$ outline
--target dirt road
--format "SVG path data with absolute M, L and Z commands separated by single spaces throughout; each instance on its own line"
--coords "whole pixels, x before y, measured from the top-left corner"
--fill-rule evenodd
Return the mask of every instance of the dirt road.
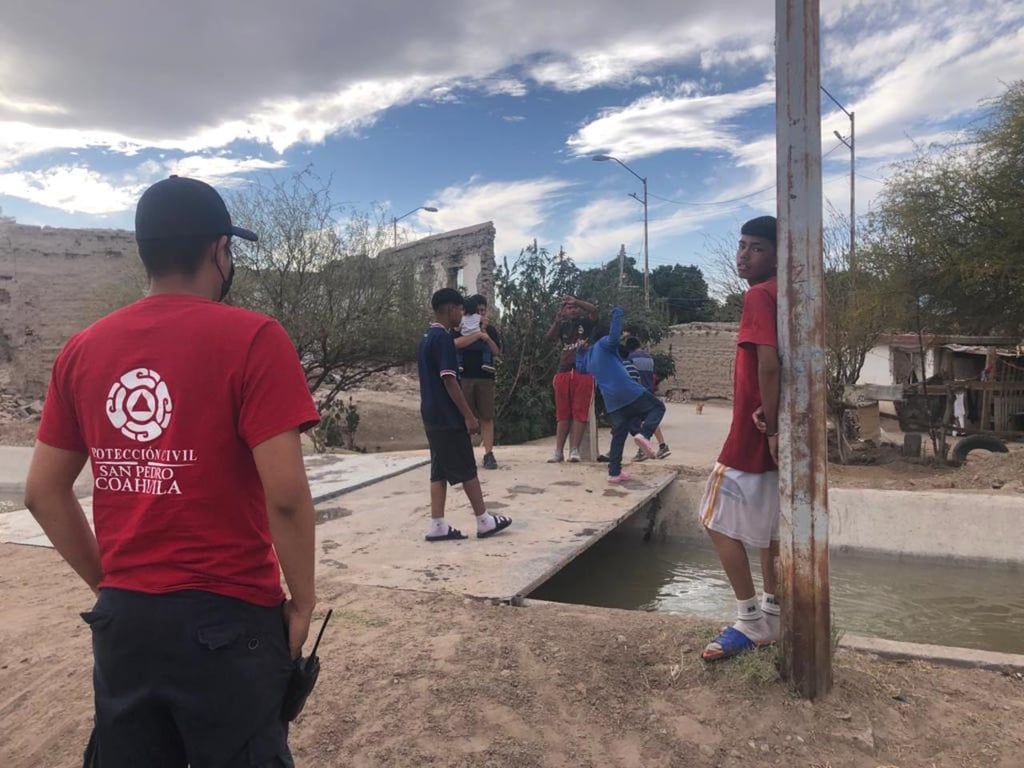
M 800 702 L 774 681 L 770 650 L 742 662 L 705 667 L 696 654 L 713 628 L 676 616 L 570 607 L 500 607 L 443 595 L 352 587 L 333 581 L 321 584 L 321 606 L 334 606 L 335 619 L 322 648 L 324 664 L 320 685 L 292 733 L 297 765 L 318 767 L 583 768 L 806 766 L 840 768 L 1019 768 L 1024 740 L 1024 681 L 997 673 L 892 663 L 842 650 L 837 657 L 835 692 L 815 705 Z M 90 594 L 52 550 L 1 545 L 0 584 L 5 598 L 0 636 L 0 763 L 5 768 L 70 768 L 78 765 L 91 722 L 91 686 L 88 630 L 76 614 L 90 606 Z

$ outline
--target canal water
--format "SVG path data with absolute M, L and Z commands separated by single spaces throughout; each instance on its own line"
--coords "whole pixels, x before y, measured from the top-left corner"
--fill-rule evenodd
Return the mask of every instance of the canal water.
M 24 494 L 20 492 L 17 493 L 13 492 L 0 492 L 0 514 L 14 511 L 23 507 L 23 502 Z
M 1024 654 L 1024 571 L 1014 567 L 984 567 L 964 564 L 948 565 L 935 560 L 903 559 L 836 554 L 831 557 L 831 597 L 835 625 L 841 632 L 917 642 Z M 537 599 L 637 610 L 675 612 L 705 617 L 714 622 L 733 616 L 735 608 L 733 594 L 711 546 L 703 541 L 677 540 L 643 542 L 640 530 L 621 529 L 608 535 L 531 595 Z M 760 591 L 760 563 L 754 563 L 755 583 Z

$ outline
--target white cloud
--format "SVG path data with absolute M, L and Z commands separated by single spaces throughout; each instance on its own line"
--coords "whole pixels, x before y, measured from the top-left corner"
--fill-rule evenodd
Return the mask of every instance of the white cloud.
M 256 158 L 193 155 L 164 161 L 148 160 L 125 172 L 104 174 L 80 164 L 58 166 L 41 170 L 0 172 L 0 194 L 23 199 L 37 204 L 70 212 L 94 215 L 109 215 L 133 209 L 141 193 L 154 182 L 171 174 L 199 178 L 220 188 L 235 186 L 243 181 L 242 175 L 263 170 L 267 171 L 283 167 L 283 161 L 268 161 Z
M 774 104 L 775 94 L 774 83 L 765 83 L 736 93 L 672 96 L 654 94 L 644 97 L 621 109 L 611 109 L 583 127 L 566 142 L 576 156 L 608 152 L 622 159 L 645 157 L 670 150 L 685 149 L 735 151 L 741 144 L 733 120 L 754 109 Z
M 141 145 L 116 132 L 45 127 L 21 121 L 0 122 L 0 169 L 14 166 L 16 162 L 29 156 L 57 148 L 72 149 L 101 148 L 109 148 L 121 154 L 130 155 L 141 149 Z
M 625 246 L 627 253 L 637 259 L 638 268 L 643 269 L 643 207 L 623 196 L 614 198 L 604 197 L 592 200 L 574 212 L 570 233 L 565 238 L 566 252 L 582 269 L 606 263 L 617 256 L 620 246 Z M 652 271 L 661 264 L 675 263 L 684 259 L 684 254 L 669 249 L 673 240 L 679 236 L 700 231 L 708 224 L 732 212 L 734 208 L 720 209 L 699 209 L 679 207 L 653 201 L 648 210 L 649 266 Z
M 21 171 L 0 173 L 0 194 L 24 199 L 40 205 L 76 213 L 99 215 L 121 212 L 133 207 L 147 184 L 115 184 L 96 172 L 80 166 L 61 166 L 39 171 Z
M 528 87 L 523 81 L 516 78 L 506 77 L 483 81 L 483 87 L 485 92 L 489 95 L 507 95 L 517 97 L 522 97 L 527 95 L 528 91 Z
M 522 122 L 526 120 L 526 117 L 521 115 L 506 115 L 502 117 L 502 121 L 513 123 Z
M 701 52 L 700 59 L 701 68 L 705 70 L 738 68 L 750 64 L 773 65 L 775 52 L 773 46 L 768 43 L 747 44 L 742 47 L 733 49 L 725 48 L 718 49 L 710 48 Z
M 604 197 L 592 200 L 576 210 L 573 215 L 571 228 L 565 239 L 565 248 L 568 255 L 581 269 L 606 263 L 617 255 L 620 245 L 625 245 L 628 253 L 638 253 L 643 247 L 642 206 L 624 196 Z
M 166 175 L 172 174 L 201 179 L 214 186 L 223 187 L 236 186 L 244 182 L 240 175 L 259 171 L 268 171 L 285 167 L 286 163 L 282 160 L 270 161 L 258 158 L 239 158 L 223 156 L 208 156 L 193 155 L 165 162 Z
M 552 208 L 558 204 L 572 185 L 567 181 L 551 178 L 542 178 L 508 182 L 483 182 L 476 177 L 464 185 L 453 185 L 439 191 L 430 204 L 440 209 L 437 213 L 420 212 L 416 218 L 418 230 L 429 228 L 435 231 L 446 231 L 476 224 L 489 220 L 494 222 L 496 229 L 495 254 L 499 260 L 505 255 L 514 256 L 535 238 L 542 239 L 545 232 L 551 230 Z
M 583 15 L 573 6 L 543 2 L 414 4 L 391 0 L 368 4 L 321 4 L 296 10 L 268 0 L 227 0 L 202 8 L 206 24 L 193 24 L 198 0 L 184 0 L 173 7 L 114 0 L 95 7 L 41 2 L 7 8 L 0 34 L 0 79 L 5 89 L 0 104 L 0 163 L 10 164 L 26 154 L 61 148 L 142 146 L 193 152 L 222 147 L 237 139 L 261 141 L 280 151 L 297 143 L 316 143 L 333 134 L 356 131 L 372 123 L 386 109 L 418 98 L 459 99 L 458 88 L 477 89 L 489 94 L 523 96 L 532 83 L 570 92 L 601 85 L 644 81 L 653 68 L 692 57 L 726 39 L 742 39 L 750 33 L 770 40 L 770 19 L 756 12 L 761 0 L 739 0 L 722 9 L 694 0 L 648 0 L 642 12 L 614 0 L 594 0 Z M 15 141 L 6 136 L 28 117 L 38 136 Z M 223 35 L 240 18 L 246 19 L 245 34 Z
M 0 112 L 6 112 L 20 115 L 41 114 L 59 115 L 66 111 L 61 107 L 56 105 L 15 99 L 8 96 L 0 89 Z
M 281 160 L 211 154 L 241 139 L 262 144 L 279 153 L 300 145 L 317 145 L 332 136 L 364 133 L 390 108 L 411 103 L 444 104 L 482 95 L 523 97 L 540 87 L 565 93 L 627 85 L 653 91 L 621 107 L 613 93 L 601 93 L 609 106 L 568 138 L 568 150 L 576 156 L 605 151 L 629 161 L 677 149 L 724 154 L 712 166 L 712 199 L 728 199 L 772 184 L 775 169 L 773 125 L 753 126 L 749 115 L 774 103 L 771 75 L 774 10 L 762 0 L 714 4 L 692 0 L 646 0 L 642 7 L 611 0 L 592 0 L 583 14 L 576 5 L 545 2 L 410 4 L 400 0 L 294 8 L 267 0 L 226 0 L 203 8 L 209 23 L 198 27 L 191 21 L 197 0 L 144 6 L 122 0 L 89 5 L 39 0 L 6 8 L 0 38 L 0 192 L 79 211 L 110 210 L 140 184 L 176 168 L 230 186 L 244 173 L 279 168 Z M 1024 5 L 998 0 L 822 0 L 824 83 L 857 114 L 858 156 L 877 164 L 906 155 L 913 142 L 941 138 L 1024 68 Z M 473 215 L 462 223 L 492 218 L 493 201 L 515 189 L 529 223 L 508 222 L 498 230 L 532 237 L 545 222 L 546 209 L 525 202 L 567 190 L 538 190 L 535 180 L 495 185 L 476 182 L 443 190 Z M 164 149 L 172 159 L 113 177 L 88 168 L 88 149 L 132 156 Z M 832 146 L 831 131 L 849 132 L 845 115 L 828 108 L 823 121 L 824 147 Z M 24 167 L 26 158 L 62 148 L 83 157 L 58 155 L 46 172 Z M 245 35 L 222 35 L 227 19 L 246 18 Z M 703 80 L 672 88 L 683 72 Z M 750 87 L 750 74 L 763 72 L 769 81 Z M 435 227 L 441 218 L 424 215 L 424 223 Z

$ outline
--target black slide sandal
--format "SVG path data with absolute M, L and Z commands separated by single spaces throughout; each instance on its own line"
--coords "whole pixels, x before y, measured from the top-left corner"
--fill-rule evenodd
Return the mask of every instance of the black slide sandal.
M 429 535 L 425 535 L 425 540 L 429 542 L 451 541 L 468 539 L 468 535 L 464 534 L 456 528 L 449 526 L 448 532 L 444 535 L 437 535 L 433 536 Z
M 486 538 L 494 535 L 509 527 L 512 523 L 512 519 L 508 517 L 500 515 L 494 515 L 496 523 L 495 528 L 483 533 L 478 533 L 476 538 Z

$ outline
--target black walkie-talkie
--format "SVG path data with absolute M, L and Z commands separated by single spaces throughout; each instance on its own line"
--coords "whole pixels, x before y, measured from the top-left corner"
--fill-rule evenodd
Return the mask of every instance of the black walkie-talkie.
M 281 715 L 283 720 L 287 722 L 293 721 L 302 711 L 309 696 L 317 682 L 320 670 L 320 662 L 317 651 L 328 622 L 333 613 L 333 609 L 329 609 L 325 615 L 312 650 L 308 656 L 294 660 L 291 674 L 282 705 Z

